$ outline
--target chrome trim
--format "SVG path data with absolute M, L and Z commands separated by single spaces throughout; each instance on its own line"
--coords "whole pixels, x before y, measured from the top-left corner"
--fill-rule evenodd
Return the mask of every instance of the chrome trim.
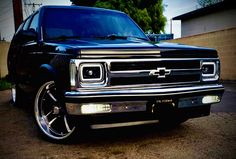
M 100 87 L 98 88 L 105 87 L 109 87 L 110 85 L 110 78 L 115 77 L 132 77 L 149 76 L 149 74 L 151 70 L 133 70 L 115 71 L 111 71 L 111 63 L 120 62 L 124 63 L 127 62 L 127 63 L 134 62 L 142 62 L 157 61 L 155 62 L 164 61 L 189 61 L 189 60 L 202 62 L 203 58 L 136 58 L 128 59 L 130 58 L 120 59 L 100 59 L 102 58 L 96 59 L 87 59 L 82 58 L 78 59 L 71 59 L 74 60 L 77 67 L 82 63 L 102 63 L 104 67 L 104 69 L 105 75 L 104 73 L 105 82 L 102 84 L 93 84 L 95 85 L 87 84 L 83 84 L 78 81 L 77 80 L 77 84 L 78 88 L 93 87 L 93 88 Z M 171 69 L 171 75 L 180 75 L 184 74 L 185 75 L 195 74 L 197 73 L 201 74 L 201 64 L 200 62 L 199 68 L 181 69 Z M 200 82 L 201 78 L 200 80 L 187 82 L 186 82 L 164 83 L 167 84 L 171 84 L 169 85 L 178 84 L 188 84 L 193 83 Z M 203 60 L 210 61 L 220 60 L 217 58 L 207 58 Z M 148 84 L 134 84 L 136 85 L 131 85 L 134 86 L 145 86 Z
M 150 76 L 150 72 L 153 71 L 157 71 L 155 70 L 127 70 L 123 71 L 110 71 L 110 77 L 135 77 L 146 76 Z M 199 68 L 197 69 L 170 69 L 171 72 L 169 73 L 172 75 L 189 75 L 193 74 L 200 73 L 200 69 Z
M 151 124 L 155 124 L 159 122 L 158 120 L 147 120 L 145 121 L 126 122 L 120 123 L 104 124 L 97 124 L 91 125 L 91 128 L 94 129 L 99 129 L 112 128 L 121 127 L 134 126 L 138 125 Z
M 205 62 L 203 61 L 201 65 L 201 69 L 204 65 L 213 65 L 213 67 L 214 69 L 212 74 L 206 74 L 202 73 L 202 76 L 205 77 L 211 77 L 215 76 L 216 72 L 216 63 L 214 62 Z
M 77 82 L 77 86 L 79 86 L 79 88 L 97 88 L 104 87 L 108 85 L 108 71 L 105 70 L 109 70 L 107 68 L 107 64 L 105 63 L 98 63 L 101 64 L 103 72 L 102 70 L 101 74 L 102 72 L 102 80 L 95 82 L 97 81 L 83 82 L 81 81 L 80 78 L 81 75 L 79 75 L 78 79 L 79 79 Z M 85 63 L 86 62 L 83 62 L 79 63 L 78 63 L 75 65 L 79 67 L 80 65 L 81 64 Z M 80 70 L 78 74 L 81 74 L 83 72 L 81 71 Z
M 151 58 L 159 58 L 162 56 L 158 54 L 147 54 L 143 55 L 135 54 L 137 55 L 133 54 L 133 55 L 128 54 L 126 55 L 127 54 L 117 55 L 116 54 L 114 55 L 110 54 L 112 55 L 104 55 L 106 54 L 102 55 L 101 54 L 95 55 L 96 54 L 92 55 L 93 54 L 89 55 L 91 54 L 85 55 L 87 54 L 83 55 L 85 54 L 81 55 L 80 54 L 80 58 L 88 58 L 92 59 L 93 57 L 93 59 L 102 58 L 106 59 L 108 56 L 114 58 L 116 58 L 118 56 L 120 58 L 136 58 L 142 56 L 148 57 Z
M 42 52 L 30 52 L 29 54 L 34 55 L 38 55 L 36 54 L 40 55 L 44 53 Z
M 81 55 L 85 55 L 84 54 L 88 55 L 92 54 L 92 55 L 96 54 L 94 55 L 102 55 L 106 54 L 104 55 L 110 54 L 114 55 L 129 54 L 129 55 L 134 54 L 134 55 L 141 54 L 160 54 L 160 51 L 159 50 L 147 49 L 129 50 L 131 49 L 121 49 L 117 50 L 113 49 L 106 49 L 102 50 L 94 49 L 88 49 L 90 50 L 86 49 L 87 50 L 83 49 L 81 51 Z
M 131 89 L 127 88 L 127 89 L 107 90 L 101 90 L 103 91 L 97 90 L 93 90 L 85 91 L 79 90 L 81 91 L 67 92 L 65 93 L 65 97 L 69 99 L 77 98 L 78 99 L 92 98 L 111 97 L 138 97 L 157 96 L 165 96 L 174 95 L 185 94 L 201 92 L 216 91 L 224 91 L 224 87 L 222 85 L 218 84 L 212 84 L 210 85 L 199 85 L 193 86 L 177 87 L 173 87 L 165 88 L 155 87 L 147 89 L 148 88 Z
M 210 60 L 205 60 L 203 61 L 202 59 L 201 64 L 201 68 L 202 70 L 202 66 L 205 64 L 213 64 L 214 68 L 214 73 L 212 74 L 205 74 L 201 73 L 202 77 L 202 81 L 206 81 L 204 82 L 211 81 L 216 81 L 218 80 L 220 76 L 219 73 L 220 73 L 219 68 L 219 60 L 213 61 L 214 60 L 208 61 Z
M 164 78 L 167 76 L 165 75 L 170 75 L 171 73 L 171 69 L 167 69 L 164 67 L 160 67 L 160 68 L 155 69 L 157 70 L 151 70 L 149 74 L 151 76 L 157 76 L 157 78 Z M 164 71 L 164 75 L 162 75 L 161 76 L 160 71 Z
M 134 58 L 130 59 L 86 59 L 82 58 L 80 59 L 73 59 L 77 62 L 75 63 L 86 62 L 97 62 L 95 63 L 102 62 L 110 63 L 113 62 L 131 62 L 131 59 L 133 63 L 134 62 L 139 62 L 156 61 L 181 61 L 196 60 L 200 61 L 204 59 L 200 58 L 155 58 L 157 59 L 149 58 L 141 58 L 141 59 L 139 58 L 133 59 Z M 219 60 L 219 58 L 205 58 L 204 61 L 211 60 Z
M 69 65 L 70 71 L 70 82 L 71 86 L 76 86 L 76 81 L 78 80 L 77 77 L 77 71 L 78 73 L 77 67 L 74 60 L 71 60 L 70 63 L 70 67 Z
M 99 83 L 103 81 L 103 76 L 104 72 L 103 67 L 101 63 L 81 63 L 79 67 L 80 71 L 79 70 L 80 77 L 80 81 L 83 83 L 92 82 Z M 100 78 L 84 79 L 83 75 L 83 71 L 84 67 L 99 67 L 100 71 Z
M 146 88 L 144 89 L 160 88 L 164 88 L 181 87 L 189 87 L 194 85 L 192 84 L 196 84 L 196 82 L 194 83 L 180 83 L 176 85 L 176 84 L 169 83 L 159 84 L 153 84 L 135 85 L 129 86 L 131 85 L 121 85 L 120 87 L 120 85 L 108 87 L 91 88 L 78 88 L 77 91 L 83 91 L 81 92 L 88 91 L 96 91 L 94 90 L 101 91 L 118 90 L 122 89 L 137 90 L 142 89 Z
M 123 72 L 115 71 L 111 71 L 111 63 L 116 62 L 130 62 L 131 60 L 131 59 L 72 59 L 75 61 L 77 68 L 82 63 L 103 63 L 105 68 L 104 67 L 105 73 L 105 80 L 106 82 L 102 85 L 94 85 L 90 86 L 89 84 L 85 85 L 80 85 L 82 84 L 78 83 L 78 86 L 85 87 L 93 87 L 95 88 L 96 86 L 101 87 L 105 86 L 103 87 L 109 86 L 110 78 L 113 77 L 128 77 L 149 76 L 149 74 L 151 70 L 139 70 Z M 132 62 L 136 62 L 157 61 L 168 61 L 179 60 L 177 61 L 184 60 L 197 60 L 199 61 L 201 59 L 195 59 L 197 58 L 192 59 L 188 58 L 181 58 L 183 59 L 175 58 L 171 59 L 165 58 L 160 59 L 156 58 L 151 58 L 139 59 L 135 58 L 133 59 L 132 60 Z M 184 69 L 173 69 L 173 75 L 177 75 L 182 74 L 181 71 L 188 71 Z M 190 68 L 187 74 L 191 74 L 195 71 L 198 71 L 198 70 L 192 69 L 190 71 Z M 200 71 L 200 67 L 199 65 L 199 71 Z M 195 82 L 197 82 L 196 80 Z
M 95 102 L 89 103 L 66 103 L 66 109 L 68 114 L 73 115 L 93 114 L 99 114 L 116 113 L 135 112 L 142 112 L 147 110 L 147 101 L 123 101 L 119 102 L 105 102 L 93 103 Z M 90 109 L 87 107 L 92 106 L 96 106 L 98 105 L 102 106 L 103 105 L 108 105 L 106 109 L 102 110 L 98 109 L 99 110 L 93 110 L 93 111 L 89 113 L 85 113 L 82 111 L 82 107 Z

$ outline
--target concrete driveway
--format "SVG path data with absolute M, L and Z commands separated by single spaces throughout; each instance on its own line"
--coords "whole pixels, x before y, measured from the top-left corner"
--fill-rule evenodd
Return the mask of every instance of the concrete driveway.
M 227 82 L 228 83 L 223 83 L 223 84 L 225 88 L 225 90 L 223 98 L 221 103 L 213 105 L 211 111 L 214 112 L 228 112 L 228 113 L 232 112 L 236 112 L 236 82 L 231 83 Z
M 158 124 L 135 126 L 123 128 L 117 128 L 98 130 L 92 130 L 86 133 L 81 134 L 72 144 L 53 144 L 42 139 L 37 132 L 37 129 L 34 124 L 32 116 L 23 109 L 14 107 L 9 104 L 9 99 L 10 91 L 4 91 L 0 92 L 0 158 L 51 158 L 63 158 L 102 159 L 107 158 L 111 159 L 120 158 L 136 159 L 169 158 L 224 158 L 235 158 L 236 154 L 236 105 L 234 104 L 236 97 L 236 84 L 225 84 L 226 91 L 221 104 L 214 105 L 210 116 L 199 118 L 189 120 L 181 125 L 171 130 L 164 130 L 160 128 Z

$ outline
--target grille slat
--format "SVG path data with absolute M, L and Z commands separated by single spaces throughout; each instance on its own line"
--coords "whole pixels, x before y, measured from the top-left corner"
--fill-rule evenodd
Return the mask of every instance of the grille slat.
M 114 86 L 117 85 L 123 85 L 142 84 L 146 84 L 165 83 L 173 83 L 192 82 L 197 82 L 200 77 L 200 75 L 192 75 L 184 76 L 186 75 L 181 75 L 179 76 L 170 76 L 163 79 L 158 79 L 158 78 L 154 76 L 150 77 L 136 77 L 118 78 L 112 78 L 110 83 Z
M 155 69 L 158 67 L 164 67 L 168 69 L 187 69 L 200 68 L 200 62 L 195 60 L 189 60 L 187 61 L 151 61 L 141 62 L 143 61 L 137 62 L 113 62 L 112 61 L 110 70 L 112 71 L 116 71 L 133 70 L 148 70 Z
M 131 59 L 130 62 L 124 61 L 126 62 L 111 62 L 110 65 L 110 85 L 113 86 L 130 85 L 147 84 L 151 84 L 180 83 L 186 83 L 199 82 L 201 77 L 200 65 L 200 61 L 198 60 L 192 60 L 160 61 L 142 61 L 140 58 L 140 61 L 131 62 L 133 61 Z M 151 70 L 155 70 L 158 68 L 163 68 L 170 69 L 171 73 L 164 78 L 158 78 L 158 76 L 153 75 L 149 75 L 149 74 Z

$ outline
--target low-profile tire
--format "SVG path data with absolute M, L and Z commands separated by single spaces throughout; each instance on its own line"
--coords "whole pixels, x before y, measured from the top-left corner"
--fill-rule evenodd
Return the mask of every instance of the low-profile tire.
M 57 143 L 67 142 L 71 140 L 74 136 L 76 127 L 73 120 L 72 121 L 71 116 L 67 115 L 66 111 L 65 110 L 61 105 L 57 96 L 57 92 L 54 81 L 50 81 L 43 83 L 39 89 L 35 97 L 34 109 L 34 113 L 35 119 L 39 129 L 40 134 L 42 134 L 44 138 Z
M 19 88 L 18 84 L 12 84 L 11 89 L 11 101 L 10 101 L 14 106 L 21 107 L 22 105 L 23 103 L 24 105 L 24 92 Z

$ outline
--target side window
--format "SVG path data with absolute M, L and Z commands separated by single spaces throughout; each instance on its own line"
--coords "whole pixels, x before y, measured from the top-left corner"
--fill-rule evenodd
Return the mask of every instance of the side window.
M 27 30 L 30 22 L 31 20 L 31 18 L 28 18 L 25 23 L 23 27 L 23 30 Z
M 18 28 L 15 34 L 17 34 L 23 27 L 24 23 L 21 23 L 21 24 Z
M 29 27 L 29 29 L 34 29 L 36 32 L 37 30 L 39 18 L 39 13 L 36 13 L 33 18 Z

